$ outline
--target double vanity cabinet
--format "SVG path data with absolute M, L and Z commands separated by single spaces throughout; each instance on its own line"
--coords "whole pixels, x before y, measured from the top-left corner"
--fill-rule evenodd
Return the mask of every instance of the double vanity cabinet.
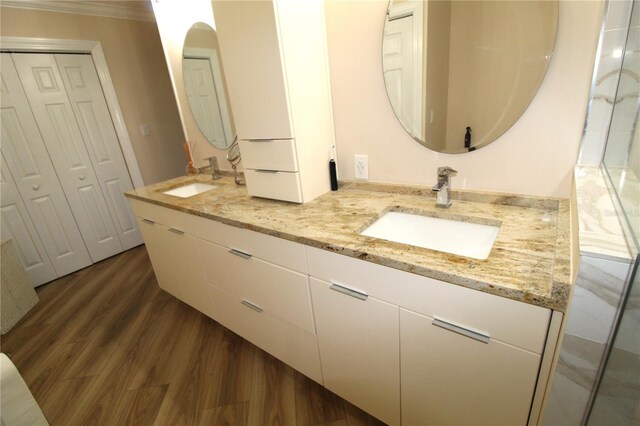
M 545 377 L 539 380 L 553 310 L 471 289 L 247 229 L 266 230 L 226 219 L 226 223 L 133 198 L 132 202 L 160 287 L 347 400 L 388 424 L 420 425 L 435 424 L 525 424 L 529 423 L 537 387 L 544 386 Z

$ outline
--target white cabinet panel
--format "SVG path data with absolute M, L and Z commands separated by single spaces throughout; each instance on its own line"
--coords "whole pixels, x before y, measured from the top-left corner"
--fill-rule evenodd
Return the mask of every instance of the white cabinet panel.
M 281 140 L 267 139 L 265 140 L 240 140 L 239 143 L 242 154 L 242 161 L 245 169 L 253 169 L 274 170 L 292 172 L 298 171 L 298 168 L 294 140 Z
M 330 289 L 331 284 L 310 278 L 314 312 L 316 323 L 324 383 L 327 388 L 383 421 L 390 424 L 400 424 L 400 406 L 399 308 L 371 297 L 362 300 Z
M 271 138 L 280 139 L 290 139 L 294 136 L 290 118 L 283 64 L 273 3 L 269 1 L 260 1 L 224 2 L 216 2 L 213 6 L 216 17 L 221 16 L 216 21 L 221 52 L 238 138 L 243 140 Z
M 322 385 L 322 376 L 316 336 L 277 318 L 265 310 L 260 311 L 259 307 L 250 305 L 250 301 L 239 298 L 214 286 L 210 286 L 211 297 L 214 311 L 212 317 L 226 327 L 302 373 Z
M 301 203 L 303 200 L 299 172 L 268 171 L 245 169 L 244 173 L 247 184 L 247 189 L 250 195 L 258 197 L 269 198 L 285 201 Z
M 269 263 L 255 257 L 248 257 L 239 252 L 235 252 L 226 247 L 200 240 L 198 249 L 208 283 L 216 286 L 240 298 L 245 299 L 259 306 L 269 313 L 302 329 L 309 333 L 315 334 L 307 276 Z
M 433 318 L 400 309 L 400 329 L 402 401 L 402 416 L 404 425 L 523 425 L 527 423 L 541 359 L 539 355 L 492 340 L 485 343 L 433 325 Z

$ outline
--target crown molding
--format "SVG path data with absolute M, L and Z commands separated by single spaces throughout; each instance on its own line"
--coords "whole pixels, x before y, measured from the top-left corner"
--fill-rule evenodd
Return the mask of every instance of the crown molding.
M 142 0 L 110 2 L 102 1 L 56 1 L 22 0 L 1 0 L 0 5 L 5 7 L 43 11 L 75 14 L 144 21 L 155 22 L 155 18 L 149 1 Z M 145 3 L 147 7 L 143 8 L 139 7 L 140 3 Z

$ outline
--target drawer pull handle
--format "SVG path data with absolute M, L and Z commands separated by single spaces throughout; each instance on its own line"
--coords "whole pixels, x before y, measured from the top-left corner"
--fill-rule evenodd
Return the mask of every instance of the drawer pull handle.
M 256 305 L 252 303 L 245 300 L 242 300 L 241 304 L 242 304 L 259 313 L 263 312 L 263 309 Z
M 234 255 L 238 256 L 244 259 L 248 259 L 252 258 L 252 255 L 248 253 L 235 249 L 230 249 L 229 252 L 230 253 Z
M 169 231 L 179 235 L 183 235 L 184 233 L 185 232 L 178 229 L 174 228 L 169 227 L 171 228 L 168 228 Z
M 150 219 L 144 218 L 143 217 L 142 222 L 149 224 L 155 224 L 155 221 L 154 221 Z
M 280 172 L 277 170 L 259 169 L 255 169 L 254 171 L 258 173 L 264 173 L 275 174 Z
M 330 289 L 338 292 L 358 299 L 364 301 L 368 298 L 368 294 L 358 291 L 349 288 L 337 283 L 332 282 Z
M 248 139 L 248 142 L 273 142 L 273 139 Z
M 470 330 L 466 328 L 451 323 L 434 317 L 432 324 L 439 327 L 470 338 L 486 344 L 488 344 L 490 340 L 490 336 L 479 332 Z

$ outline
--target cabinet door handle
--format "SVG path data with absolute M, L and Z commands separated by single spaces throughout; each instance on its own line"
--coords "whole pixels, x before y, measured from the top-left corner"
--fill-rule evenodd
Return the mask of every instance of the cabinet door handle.
M 259 169 L 255 169 L 254 171 L 258 173 L 264 173 L 275 174 L 280 172 L 277 170 Z
M 184 231 L 174 228 L 170 227 L 168 229 L 169 231 L 179 235 L 183 235 L 184 233 Z
M 368 298 L 368 294 L 357 290 L 351 289 L 341 284 L 336 283 L 331 281 L 330 289 L 338 292 L 358 299 L 364 301 Z
M 260 143 L 267 142 L 273 142 L 273 139 L 248 139 L 248 142 L 256 142 Z
M 490 335 L 468 329 L 466 328 L 449 322 L 438 318 L 434 318 L 432 325 L 445 329 L 481 342 L 487 344 L 488 344 L 490 340 Z
M 248 259 L 252 258 L 252 255 L 248 253 L 235 249 L 230 249 L 229 252 L 230 253 L 234 255 L 238 256 L 244 259 Z
M 155 221 L 154 221 L 150 219 L 144 218 L 143 217 L 142 222 L 149 224 L 155 224 Z
M 242 300 L 241 304 L 242 304 L 259 313 L 263 312 L 263 309 L 256 305 L 246 300 Z

